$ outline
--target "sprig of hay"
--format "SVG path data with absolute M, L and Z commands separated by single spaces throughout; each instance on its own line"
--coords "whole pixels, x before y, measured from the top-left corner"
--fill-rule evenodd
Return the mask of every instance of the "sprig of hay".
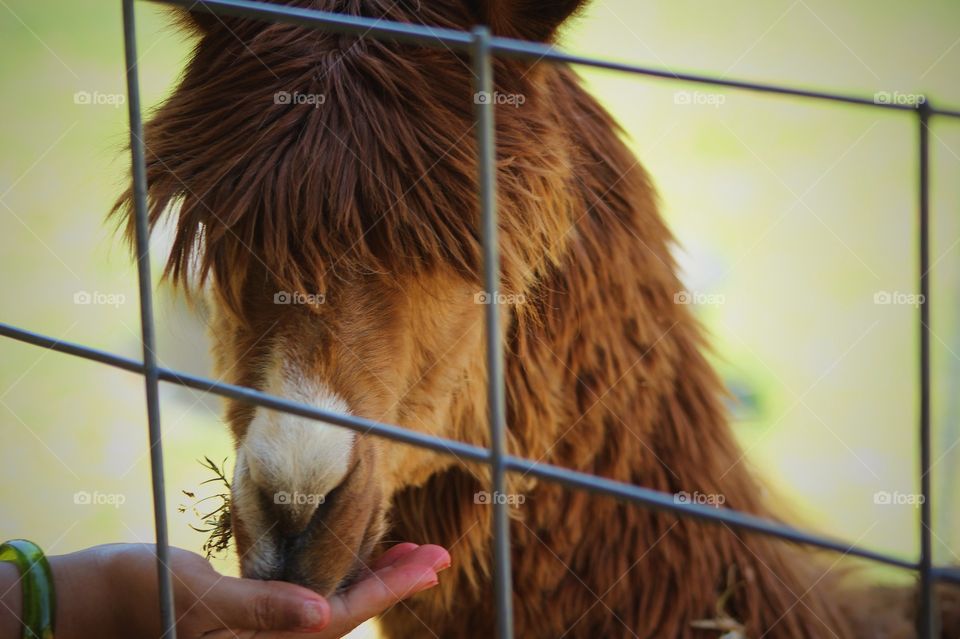
M 712 619 L 697 620 L 691 622 L 692 628 L 715 631 L 724 633 L 718 639 L 746 639 L 746 630 L 743 624 L 731 616 L 726 609 L 738 586 L 735 564 L 728 567 L 726 588 L 716 602 L 716 617 Z
M 188 505 L 180 505 L 178 509 L 181 513 L 191 510 L 202 523 L 198 526 L 190 523 L 191 529 L 208 536 L 202 547 L 207 559 L 219 556 L 228 549 L 232 540 L 232 533 L 230 523 L 230 484 L 226 472 L 226 459 L 219 465 L 208 457 L 199 463 L 214 474 L 214 477 L 204 481 L 199 485 L 220 484 L 226 490 L 198 499 L 195 491 L 181 490 L 184 495 L 194 501 Z M 210 511 L 209 506 L 200 506 L 214 500 L 217 506 Z

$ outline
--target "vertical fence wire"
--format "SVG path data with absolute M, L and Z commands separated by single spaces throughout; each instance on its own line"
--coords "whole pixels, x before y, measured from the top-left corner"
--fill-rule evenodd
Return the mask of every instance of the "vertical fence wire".
M 500 290 L 497 202 L 493 66 L 490 31 L 483 26 L 472 31 L 471 57 L 474 71 L 481 221 L 483 241 L 488 396 L 491 440 L 488 460 L 492 479 L 494 593 L 497 613 L 496 636 L 500 639 L 513 639 L 512 583 L 508 510 L 506 496 L 507 451 L 504 355 L 501 341 Z M 143 354 L 149 436 L 160 606 L 164 639 L 176 639 L 169 556 L 159 398 L 160 369 L 156 358 L 148 232 L 145 155 L 137 62 L 133 0 L 122 0 L 132 162 L 135 226 Z M 938 575 L 932 558 L 931 449 L 930 273 L 929 122 L 934 110 L 928 101 L 918 105 L 919 137 L 919 175 L 920 355 L 919 359 L 920 387 L 919 433 L 922 504 L 920 519 L 920 584 L 919 637 L 926 639 L 939 636 L 939 621 L 934 593 Z
M 473 30 L 472 62 L 475 78 L 475 91 L 474 96 L 477 132 L 481 220 L 484 250 L 484 284 L 486 305 L 488 390 L 491 437 L 490 465 L 492 478 L 491 506 L 493 510 L 494 574 L 494 593 L 497 615 L 496 626 L 498 639 L 512 639 L 513 633 L 511 560 L 510 555 L 509 520 L 506 496 L 506 423 L 504 357 L 501 341 L 500 300 L 500 270 L 498 234 L 493 69 L 489 30 L 483 26 Z
M 931 435 L 930 316 L 930 244 L 929 187 L 930 177 L 929 122 L 932 108 L 929 102 L 925 101 L 918 106 L 919 140 L 918 159 L 919 233 L 920 339 L 919 343 L 920 389 L 919 442 L 922 503 L 920 513 L 920 606 L 918 628 L 921 639 L 932 639 L 940 636 L 934 589 L 936 578 L 933 568 L 932 545 L 931 461 Z
M 160 423 L 159 386 L 159 370 L 156 357 L 149 247 L 149 232 L 147 215 L 146 174 L 142 117 L 140 100 L 135 23 L 134 0 L 123 0 L 123 19 L 133 184 L 135 229 L 143 358 L 151 467 L 152 492 L 155 523 L 156 551 L 158 577 L 159 607 L 164 639 L 176 639 L 174 607 L 169 559 L 169 544 L 167 528 L 164 472 Z

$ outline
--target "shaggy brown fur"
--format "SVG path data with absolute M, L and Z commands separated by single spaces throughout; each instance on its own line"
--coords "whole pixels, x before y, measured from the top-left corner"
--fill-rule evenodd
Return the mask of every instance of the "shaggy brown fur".
M 168 274 L 184 283 L 192 272 L 211 279 L 218 306 L 216 330 L 221 373 L 231 382 L 262 388 L 262 364 L 277 344 L 345 397 L 356 413 L 481 444 L 487 441 L 480 309 L 473 302 L 481 266 L 470 62 L 452 52 L 329 35 L 296 27 L 205 16 L 190 25 L 199 33 L 196 50 L 177 89 L 151 118 L 146 131 L 151 223 L 156 224 L 174 201 L 181 204 Z M 705 359 L 703 335 L 685 306 L 673 303 L 680 286 L 650 179 L 624 144 L 617 126 L 567 67 L 496 62 L 497 91 L 525 95 L 525 105 L 496 109 L 504 289 L 519 301 L 507 310 L 507 380 L 511 453 L 663 491 L 723 494 L 730 508 L 772 517 L 726 423 L 720 382 Z M 511 488 L 527 497 L 511 525 L 517 637 L 716 637 L 722 632 L 697 628 L 696 622 L 729 616 L 750 637 L 910 637 L 907 594 L 873 597 L 845 590 L 831 557 L 819 558 L 780 542 L 515 477 Z M 387 508 L 388 538 L 445 544 L 453 550 L 454 566 L 438 588 L 392 610 L 384 619 L 388 637 L 492 637 L 489 507 L 473 503 L 486 471 L 441 457 L 360 438 L 355 463 L 365 471 L 347 483 L 366 514 Z M 295 4 L 337 12 L 457 28 L 487 21 L 501 35 L 548 40 L 583 0 L 400 0 L 304 0 Z M 354 529 L 379 516 L 348 517 L 348 506 L 334 505 L 325 520 L 339 538 L 358 533 L 349 551 L 363 556 L 373 536 Z M 304 310 L 270 304 L 270 295 L 279 290 L 326 293 L 324 308 Z M 345 560 L 319 559 L 336 584 L 351 570 L 349 556 L 316 537 L 308 553 L 344 554 Z M 278 91 L 326 96 L 322 106 L 275 104 Z M 228 417 L 241 445 L 252 410 L 232 404 Z M 238 535 L 241 552 L 252 542 Z

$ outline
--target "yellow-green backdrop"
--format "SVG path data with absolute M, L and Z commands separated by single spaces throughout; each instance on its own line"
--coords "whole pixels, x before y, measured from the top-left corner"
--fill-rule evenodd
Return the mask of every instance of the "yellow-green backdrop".
M 910 303 L 916 292 L 916 121 L 909 115 L 585 70 L 590 85 L 621 122 L 661 192 L 663 212 L 677 235 L 688 289 L 716 345 L 716 361 L 738 398 L 735 424 L 752 464 L 765 474 L 804 524 L 869 547 L 914 558 L 918 535 L 916 506 L 876 504 L 877 492 L 909 494 L 917 492 L 917 311 Z M 127 179 L 126 128 L 120 2 L 81 0 L 66 3 L 0 0 L 0 321 L 139 358 L 139 327 L 135 269 L 103 217 Z M 655 67 L 869 95 L 881 91 L 902 100 L 919 91 L 939 104 L 960 106 L 960 5 L 950 0 L 880 3 L 865 0 L 667 1 L 599 0 L 563 34 L 568 49 Z M 143 385 L 134 375 L 0 339 L 0 469 L 0 537 L 27 536 L 56 553 L 109 541 L 150 540 L 153 535 Z M 936 560 L 960 563 L 960 397 L 960 329 L 960 122 L 936 120 L 933 132 L 933 288 Z M 162 406 L 171 538 L 178 545 L 198 550 L 203 537 L 189 529 L 193 514 L 178 512 L 182 489 L 195 489 L 208 475 L 195 460 L 228 457 L 230 446 L 215 398 L 165 385 Z M 169 91 L 190 49 L 182 35 L 168 28 L 159 8 L 140 3 L 137 18 L 144 104 L 153 106 Z M 200 374 L 210 374 L 202 324 L 162 287 L 156 301 L 160 362 Z M 163 250 L 163 238 L 154 242 L 155 263 Z M 229 557 L 217 566 L 233 571 Z

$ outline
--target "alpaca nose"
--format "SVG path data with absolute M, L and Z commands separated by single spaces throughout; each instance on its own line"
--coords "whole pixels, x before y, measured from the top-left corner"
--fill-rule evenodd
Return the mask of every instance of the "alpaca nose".
M 251 486 L 259 493 L 259 506 L 275 529 L 274 534 L 291 539 L 301 536 L 311 527 L 311 522 L 320 522 L 333 493 L 345 480 L 351 469 L 355 444 L 353 433 L 337 427 L 287 414 L 258 409 L 248 428 L 239 453 L 244 459 Z
M 327 465 L 300 466 L 302 459 L 275 447 L 269 449 L 274 455 L 266 455 L 265 443 L 249 433 L 238 454 L 233 493 L 232 523 L 241 559 L 241 574 L 248 578 L 285 581 L 301 585 L 327 596 L 364 573 L 366 563 L 386 529 L 386 500 L 377 481 L 377 443 L 360 439 L 353 443 L 348 463 L 342 472 Z

